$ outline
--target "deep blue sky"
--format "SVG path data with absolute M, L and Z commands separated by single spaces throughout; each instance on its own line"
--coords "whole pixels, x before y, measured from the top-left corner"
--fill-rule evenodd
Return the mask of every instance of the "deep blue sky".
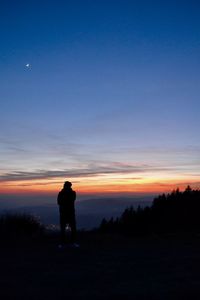
M 113 174 L 123 181 L 125 175 L 140 180 L 164 181 L 170 178 L 185 183 L 195 182 L 199 184 L 200 148 L 199 134 L 200 122 L 200 103 L 199 99 L 200 89 L 200 1 L 86 1 L 0 1 L 0 97 L 1 105 L 0 114 L 1 138 L 0 160 L 1 168 L 0 179 L 9 187 L 16 184 L 16 179 L 24 180 L 41 179 L 54 181 L 65 178 L 65 174 L 78 182 L 77 178 L 91 175 L 97 177 L 100 183 L 102 174 L 106 174 L 111 183 Z M 25 67 L 28 62 L 30 67 Z

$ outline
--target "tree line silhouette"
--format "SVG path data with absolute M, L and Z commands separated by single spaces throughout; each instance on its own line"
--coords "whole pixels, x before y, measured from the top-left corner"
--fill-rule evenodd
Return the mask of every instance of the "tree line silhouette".
M 119 218 L 112 218 L 109 220 L 103 219 L 98 230 L 103 233 L 119 233 L 131 235 L 143 235 L 153 233 L 165 233 L 188 232 L 196 232 L 200 231 L 200 190 L 193 190 L 189 185 L 182 193 L 179 189 L 175 190 L 168 194 L 164 194 L 160 195 L 154 199 L 151 207 L 142 208 L 139 206 L 136 210 L 131 206 L 125 210 Z

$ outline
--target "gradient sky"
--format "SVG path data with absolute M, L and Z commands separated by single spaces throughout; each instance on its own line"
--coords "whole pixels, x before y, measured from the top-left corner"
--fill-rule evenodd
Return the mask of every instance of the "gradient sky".
M 199 116 L 200 110 L 200 1 L 126 1 L 95 0 L 69 1 L 0 1 L 0 129 L 0 194 L 25 193 L 41 193 L 54 192 L 60 189 L 64 180 L 71 180 L 80 194 L 89 193 L 146 193 L 168 191 L 175 187 L 183 188 L 188 184 L 200 188 L 200 141 L 199 136 L 200 120 Z

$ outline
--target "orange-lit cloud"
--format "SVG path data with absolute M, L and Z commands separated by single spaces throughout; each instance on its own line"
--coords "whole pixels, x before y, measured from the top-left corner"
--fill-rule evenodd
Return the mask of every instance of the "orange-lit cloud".
M 143 194 L 154 193 L 158 193 L 167 192 L 178 187 L 183 190 L 188 184 L 196 188 L 200 187 L 200 182 L 199 178 L 170 178 L 172 179 L 161 177 L 135 177 L 130 176 L 130 177 L 119 175 L 121 176 L 113 176 L 105 175 L 103 176 L 90 177 L 86 177 L 72 178 L 69 179 L 73 182 L 73 187 L 80 194 L 110 194 L 115 193 L 124 194 L 145 193 Z M 14 193 L 18 194 L 23 193 L 40 193 L 51 194 L 57 193 L 61 189 L 64 182 L 66 178 L 65 177 L 61 178 L 50 179 L 24 180 L 20 180 L 10 181 L 4 182 L 0 189 L 0 193 L 10 194 Z
M 198 187 L 200 182 L 200 177 L 197 171 L 192 172 L 188 165 L 184 166 L 180 165 L 172 166 L 168 166 L 156 164 L 152 165 L 144 164 L 136 164 L 116 162 L 103 163 L 99 162 L 93 163 L 77 168 L 54 170 L 15 171 L 0 174 L 0 193 L 8 194 L 13 193 L 49 193 L 47 194 L 57 193 L 62 187 L 64 180 L 71 180 L 75 189 L 81 194 L 92 194 L 96 193 L 107 194 L 118 193 L 122 194 L 147 193 L 156 193 L 167 192 L 178 187 L 183 189 L 189 184 L 194 187 Z

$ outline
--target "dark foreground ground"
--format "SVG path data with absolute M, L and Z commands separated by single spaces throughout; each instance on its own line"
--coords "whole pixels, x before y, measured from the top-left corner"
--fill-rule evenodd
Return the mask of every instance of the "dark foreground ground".
M 58 237 L 53 235 L 37 240 L 1 243 L 0 256 L 0 299 L 42 299 L 46 300 L 55 299 L 160 299 L 200 299 L 200 236 L 196 235 L 191 236 L 174 236 L 135 238 L 130 239 L 125 237 L 82 233 L 79 239 L 81 245 L 81 249 L 69 249 L 61 250 L 57 249 Z

